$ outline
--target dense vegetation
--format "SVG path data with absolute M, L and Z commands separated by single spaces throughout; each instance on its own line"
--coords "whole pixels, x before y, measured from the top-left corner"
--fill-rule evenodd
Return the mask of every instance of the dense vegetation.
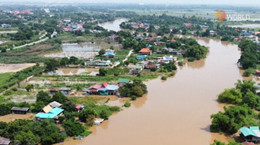
M 250 40 L 244 39 L 239 43 L 239 47 L 241 48 L 242 54 L 239 60 L 240 63 L 244 70 L 245 69 L 252 68 L 256 68 L 256 65 L 260 63 L 259 61 L 260 59 L 259 46 L 257 46 L 257 44 Z
M 67 134 L 61 133 L 61 132 L 59 128 L 55 125 L 54 121 L 50 120 L 45 120 L 41 122 L 37 122 L 29 120 L 16 120 L 10 123 L 0 122 L 0 136 L 12 139 L 14 144 L 32 145 L 41 143 L 42 144 L 52 144 L 56 143 L 61 142 L 65 139 L 66 135 Z
M 220 112 L 211 116 L 212 120 L 212 123 L 210 127 L 211 131 L 216 132 L 223 132 L 229 134 L 233 134 L 237 132 L 241 127 L 246 126 L 259 125 L 258 118 L 256 118 L 260 115 L 256 113 L 252 110 L 254 109 L 259 110 L 260 108 L 259 103 L 260 105 L 260 98 L 256 93 L 256 89 L 255 84 L 254 82 L 250 80 L 249 81 L 243 80 L 245 81 L 238 81 L 236 84 L 236 88 L 232 89 L 228 89 L 226 90 L 218 96 L 218 101 L 223 103 L 236 104 L 236 106 L 226 107 L 224 108 L 225 112 Z
M 135 97 L 140 97 L 145 94 L 147 93 L 147 89 L 146 85 L 139 80 L 133 80 L 133 83 L 129 83 L 125 85 L 119 89 L 120 95 L 124 97 L 131 97 L 133 99 L 137 98 Z

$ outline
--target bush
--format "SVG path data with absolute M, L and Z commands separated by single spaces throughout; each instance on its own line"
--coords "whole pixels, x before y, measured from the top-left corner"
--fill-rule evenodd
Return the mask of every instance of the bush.
M 123 106 L 126 107 L 130 107 L 131 105 L 132 104 L 128 101 L 127 100 Z
M 210 128 L 211 131 L 214 132 L 223 132 L 229 134 L 233 134 L 237 132 L 239 128 L 240 128 L 244 126 L 248 126 L 256 124 L 253 118 L 254 114 L 253 110 L 246 106 L 231 106 L 233 107 L 224 108 L 225 112 L 218 112 L 217 114 L 211 115 L 212 122 Z
M 255 73 L 255 69 L 251 68 L 247 69 L 246 69 L 243 74 L 244 77 L 248 77 L 253 74 Z
M 194 57 L 190 57 L 189 56 L 188 61 L 191 62 L 195 61 L 195 58 Z
M 154 72 L 158 69 L 155 67 L 154 67 L 150 69 L 153 73 Z
M 68 136 L 76 136 L 81 134 L 85 131 L 84 126 L 80 123 L 75 121 L 69 120 L 65 121 L 62 125 L 64 127 L 65 131 Z
M 238 90 L 234 89 L 226 89 L 225 91 L 218 96 L 218 101 L 222 103 L 238 104 L 242 102 L 242 95 Z
M 131 96 L 131 100 L 136 100 L 137 97 L 133 95 Z
M 165 76 L 163 76 L 162 75 L 161 80 L 167 80 L 167 77 Z
M 179 66 L 183 66 L 184 64 L 184 62 L 183 61 L 179 61 L 178 64 Z
M 100 112 L 100 117 L 106 120 L 108 120 L 109 116 L 107 111 L 103 110 Z

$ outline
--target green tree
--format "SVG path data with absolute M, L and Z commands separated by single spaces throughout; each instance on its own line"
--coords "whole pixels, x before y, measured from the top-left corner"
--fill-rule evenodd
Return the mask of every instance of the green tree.
M 85 131 L 84 127 L 81 123 L 74 121 L 70 120 L 66 120 L 68 121 L 65 121 L 62 125 L 65 129 L 66 134 L 69 136 L 76 136 L 81 134 Z
M 56 101 L 62 104 L 65 104 L 66 101 L 69 101 L 67 97 L 63 94 L 59 92 L 57 93 L 53 96 L 51 100 L 54 101 Z
M 248 105 L 249 107 L 253 108 L 257 108 L 259 106 L 260 100 L 259 96 L 255 94 L 250 91 L 246 93 L 243 97 L 243 103 Z
M 225 103 L 238 104 L 242 102 L 242 95 L 238 90 L 234 89 L 226 89 L 225 91 L 218 96 L 218 101 L 222 103 Z
M 107 72 L 107 70 L 103 68 L 100 68 L 99 70 L 99 74 L 97 75 L 102 76 L 106 76 Z
M 45 61 L 44 65 L 45 63 L 45 71 L 48 72 L 58 70 L 56 69 L 60 66 L 60 62 L 58 60 L 54 59 L 50 59 L 46 61 Z
M 29 92 L 35 87 L 31 84 L 28 84 L 25 88 L 27 92 Z
M 40 93 L 39 91 L 37 95 L 36 96 L 36 102 L 43 102 L 46 106 L 46 104 L 50 103 L 51 99 L 51 98 L 47 92 L 40 91 Z
M 97 116 L 97 112 L 96 114 L 95 110 L 91 109 L 86 109 L 88 110 L 85 110 L 79 113 L 79 117 L 80 121 L 85 122 L 89 124 L 92 124 L 93 123 L 96 116 Z
M 99 52 L 99 56 L 101 56 L 105 54 L 105 49 L 101 49 Z
M 69 64 L 70 60 L 66 57 L 65 57 L 61 59 L 60 65 L 63 66 L 67 66 Z
M 133 93 L 132 94 L 138 97 L 140 97 L 144 94 L 142 89 L 141 86 L 134 86 L 132 89 Z
M 26 132 L 22 131 L 14 137 L 14 142 L 15 144 L 28 145 L 34 145 L 40 143 L 40 138 L 39 136 L 35 136 L 31 131 Z
M 238 82 L 236 84 L 236 89 L 237 89 L 244 95 L 248 92 L 250 91 L 254 93 L 255 95 L 257 87 L 255 86 L 255 82 L 251 80 L 242 80 L 244 81 L 238 80 Z

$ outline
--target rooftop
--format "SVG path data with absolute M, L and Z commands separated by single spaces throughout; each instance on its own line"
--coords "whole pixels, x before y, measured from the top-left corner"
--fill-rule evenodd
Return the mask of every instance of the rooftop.
M 251 136 L 260 137 L 260 133 L 259 128 L 258 126 L 250 126 L 252 127 L 247 128 L 249 127 L 244 127 L 240 128 L 241 133 L 245 136 Z
M 13 107 L 12 106 L 11 111 L 28 111 L 30 109 L 27 107 Z
M 131 81 L 129 79 L 125 78 L 119 78 L 118 83 L 129 83 Z
M 59 108 L 55 108 L 50 111 L 51 112 L 45 113 L 38 113 L 36 114 L 36 118 L 48 119 L 52 119 L 57 116 L 65 110 L 60 108 Z
M 148 48 L 143 48 L 138 52 L 143 53 L 150 53 L 152 51 Z
M 59 103 L 60 102 L 54 101 L 48 104 L 50 105 L 50 106 L 54 108 L 59 107 L 61 107 L 63 105 Z
M 5 138 L 0 136 L 0 145 L 9 145 L 11 141 L 9 140 L 11 139 Z

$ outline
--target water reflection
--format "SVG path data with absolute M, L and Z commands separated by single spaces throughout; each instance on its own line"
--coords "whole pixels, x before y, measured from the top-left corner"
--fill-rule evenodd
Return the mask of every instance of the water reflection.
M 128 21 L 128 19 L 122 18 L 118 19 L 115 20 L 115 21 L 103 23 L 99 24 L 99 26 L 103 27 L 105 29 L 115 31 L 120 31 L 121 30 L 120 25 L 123 21 L 124 22 Z

